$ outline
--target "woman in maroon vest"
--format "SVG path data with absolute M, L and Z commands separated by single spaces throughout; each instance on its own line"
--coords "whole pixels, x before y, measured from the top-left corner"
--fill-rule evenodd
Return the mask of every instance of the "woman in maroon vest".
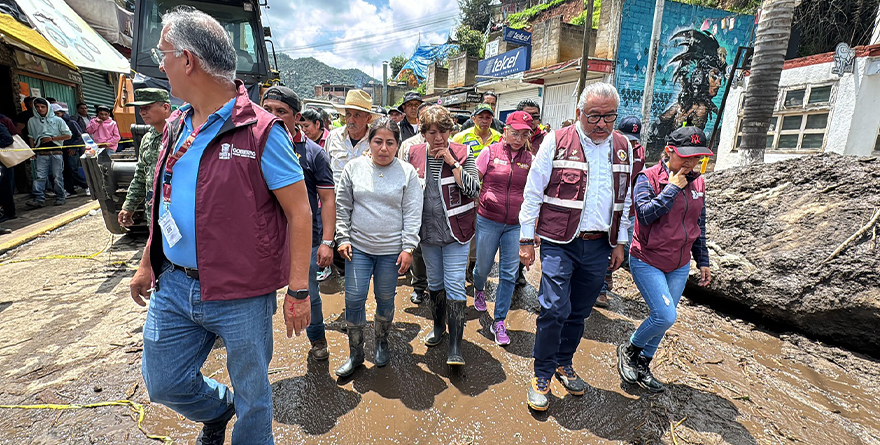
M 506 332 L 505 321 L 510 306 L 519 267 L 519 241 L 520 227 L 518 216 L 523 200 L 524 189 L 533 157 L 528 145 L 531 132 L 532 116 L 523 111 L 517 111 L 508 115 L 502 141 L 494 144 L 483 150 L 477 158 L 477 167 L 482 181 L 476 226 L 476 264 L 474 270 L 475 308 L 479 311 L 487 311 L 484 291 L 487 277 L 493 265 L 496 253 L 500 247 L 499 280 L 495 295 L 494 321 L 490 329 L 494 333 L 496 345 L 507 345 L 511 342 Z
M 640 173 L 634 189 L 636 219 L 630 259 L 630 269 L 633 279 L 649 308 L 650 314 L 626 343 L 618 346 L 618 369 L 622 380 L 628 383 L 636 383 L 651 392 L 663 392 L 665 386 L 652 375 L 649 365 L 666 331 L 674 324 L 677 315 L 676 308 L 687 282 L 692 254 L 700 271 L 699 286 L 707 286 L 711 279 L 705 233 L 704 181 L 699 172 L 694 170 L 702 156 L 711 156 L 712 152 L 707 148 L 705 135 L 698 127 L 682 127 L 668 135 L 663 159 L 656 165 Z
M 468 146 L 451 142 L 449 138 L 454 127 L 454 121 L 445 107 L 435 105 L 428 108 L 420 114 L 419 128 L 427 143 L 412 146 L 407 157 L 423 181 L 424 197 L 420 235 L 422 254 L 426 267 L 430 305 L 432 309 L 434 328 L 424 341 L 427 346 L 439 345 L 448 323 L 449 332 L 448 365 L 465 365 L 461 351 L 461 344 L 465 319 L 466 294 L 465 283 L 469 244 L 475 233 L 475 198 L 479 195 L 480 186 L 475 161 Z

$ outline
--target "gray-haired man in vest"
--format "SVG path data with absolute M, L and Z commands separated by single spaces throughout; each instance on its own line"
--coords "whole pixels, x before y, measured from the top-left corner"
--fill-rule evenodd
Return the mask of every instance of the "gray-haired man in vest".
M 573 369 L 572 359 L 584 331 L 585 318 L 589 315 L 601 289 L 607 269 L 616 270 L 623 261 L 629 220 L 620 216 L 628 214 L 631 203 L 630 180 L 632 161 L 630 145 L 624 136 L 613 132 L 620 98 L 615 88 L 605 82 L 587 85 L 579 99 L 576 124 L 553 132 L 545 137 L 532 164 L 525 188 L 524 200 L 519 217 L 521 226 L 520 247 L 521 261 L 528 267 L 535 262 L 535 243 L 540 242 L 542 275 L 539 297 L 541 311 L 538 317 L 534 350 L 534 376 L 527 395 L 529 408 L 540 411 L 548 410 L 551 379 L 554 375 L 571 395 L 584 395 L 586 384 Z

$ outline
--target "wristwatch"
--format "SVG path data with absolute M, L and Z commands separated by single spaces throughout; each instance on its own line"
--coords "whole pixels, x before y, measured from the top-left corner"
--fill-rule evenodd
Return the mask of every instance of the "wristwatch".
M 403 251 L 412 255 L 414 251 L 414 249 L 412 248 L 406 248 L 408 249 L 403 249 Z
M 453 164 L 453 169 L 459 169 L 461 168 L 461 164 L 457 161 Z
M 334 240 L 322 240 L 321 243 L 322 244 L 331 248 L 332 249 L 333 249 L 335 244 Z
M 304 300 L 309 297 L 309 295 L 308 290 L 303 289 L 303 290 L 292 291 L 289 287 L 286 294 L 298 300 Z

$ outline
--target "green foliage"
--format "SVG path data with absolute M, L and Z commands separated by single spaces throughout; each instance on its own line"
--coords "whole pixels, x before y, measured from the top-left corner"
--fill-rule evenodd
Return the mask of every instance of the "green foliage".
M 507 25 L 512 28 L 519 29 L 523 28 L 528 25 L 530 21 L 544 11 L 564 3 L 571 0 L 554 0 L 537 5 L 520 12 L 508 15 L 507 20 Z
M 451 53 L 449 57 L 466 52 L 469 56 L 474 57 L 483 58 L 485 42 L 484 36 L 482 32 L 472 29 L 465 25 L 460 25 L 455 31 L 455 40 L 459 46 L 458 51 Z
M 721 9 L 740 14 L 754 15 L 757 10 L 761 6 L 762 0 L 672 0 L 681 3 L 710 8 Z
M 466 26 L 471 29 L 477 30 L 481 32 L 486 30 L 491 19 L 491 13 L 492 9 L 490 5 L 493 0 L 458 0 L 460 11 L 461 26 Z
M 598 29 L 601 9 L 602 0 L 594 0 L 593 6 L 592 29 Z M 585 6 L 583 12 L 577 16 L 572 19 L 570 23 L 573 25 L 584 26 L 587 13 L 587 4 L 585 0 Z
M 390 68 L 389 79 L 394 79 L 409 59 L 403 54 L 393 56 L 390 62 Z
M 283 53 L 277 53 L 281 81 L 287 86 L 295 91 L 302 99 L 314 97 L 314 86 L 327 81 L 333 84 L 364 85 L 371 81 L 381 85 L 381 81 L 374 79 L 359 69 L 347 69 L 343 70 L 331 67 L 311 57 L 294 59 Z

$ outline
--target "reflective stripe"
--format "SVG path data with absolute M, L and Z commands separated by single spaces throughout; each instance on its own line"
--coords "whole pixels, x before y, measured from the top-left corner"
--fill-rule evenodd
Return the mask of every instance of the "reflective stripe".
M 467 204 L 451 209 L 447 209 L 447 217 L 452 217 L 470 210 L 474 208 L 476 204 L 472 199 Z
M 450 185 L 456 183 L 455 177 L 453 176 L 449 176 L 451 177 L 443 177 L 440 182 L 441 186 L 444 185 Z
M 578 210 L 582 210 L 584 205 L 585 201 L 573 200 L 567 200 L 549 196 L 544 195 L 543 202 L 559 206 Z
M 589 164 L 585 162 L 565 160 L 552 160 L 552 169 L 565 168 L 576 169 L 585 171 L 589 171 Z
M 631 171 L 631 166 L 628 164 L 612 164 L 612 172 L 619 172 L 630 173 Z
M 613 211 L 616 212 L 622 212 L 624 209 L 625 204 L 623 203 L 614 203 L 613 206 Z

